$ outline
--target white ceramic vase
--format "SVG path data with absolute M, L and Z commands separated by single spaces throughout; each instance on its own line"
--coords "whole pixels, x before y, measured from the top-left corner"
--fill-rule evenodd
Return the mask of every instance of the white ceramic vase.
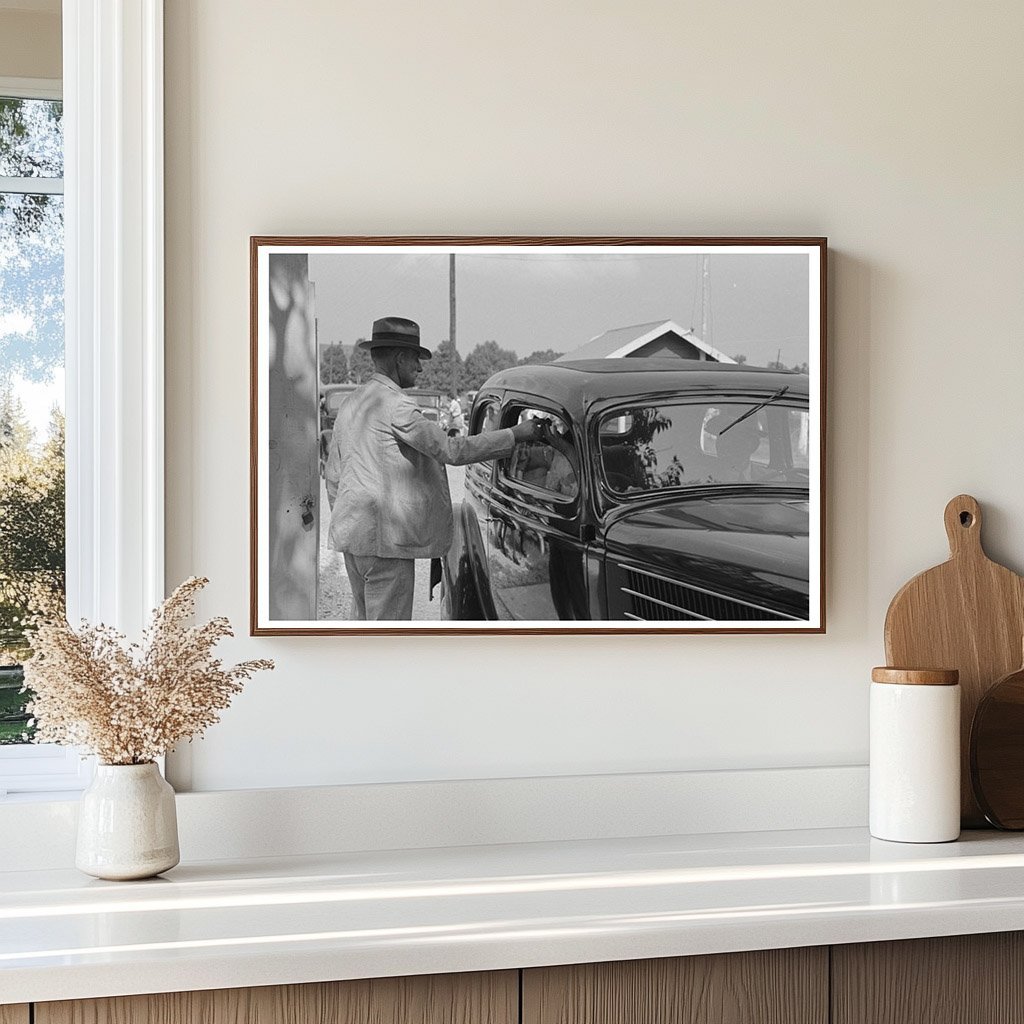
M 97 765 L 93 782 L 83 794 L 80 803 L 76 858 L 76 867 L 85 873 L 101 879 L 124 880 L 152 877 L 175 866 L 180 861 L 174 791 L 161 775 L 156 763 L 136 765 Z

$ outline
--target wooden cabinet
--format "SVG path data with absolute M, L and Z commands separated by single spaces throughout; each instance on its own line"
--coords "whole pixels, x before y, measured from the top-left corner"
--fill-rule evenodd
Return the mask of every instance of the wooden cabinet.
M 989 934 L 861 944 L 832 947 L 831 979 L 833 1024 L 1005 1024 L 1024 1020 L 1024 933 L 995 933 Z
M 1024 1020 L 1024 933 L 994 934 L 552 967 L 534 969 L 311 984 L 36 1003 L 33 1017 L 28 1006 L 0 1006 L 0 1024 L 150 1024 L 1006 1024 Z
M 35 1004 L 35 1024 L 518 1024 L 518 971 L 427 976 L 149 995 Z M 10 1024 L 27 1024 L 28 1018 L 17 1018 Z M 0 1024 L 8 1023 L 0 1015 Z
M 523 1024 L 825 1024 L 828 1019 L 828 948 L 818 947 L 534 969 L 523 971 Z

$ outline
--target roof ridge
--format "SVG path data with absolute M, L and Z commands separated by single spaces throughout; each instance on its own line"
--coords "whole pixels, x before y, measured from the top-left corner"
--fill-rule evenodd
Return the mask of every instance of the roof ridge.
M 634 330 L 643 327 L 650 327 L 657 324 L 675 323 L 674 318 L 668 317 L 634 324 L 622 325 L 618 327 L 609 329 L 594 337 L 601 337 L 607 334 L 628 330 Z

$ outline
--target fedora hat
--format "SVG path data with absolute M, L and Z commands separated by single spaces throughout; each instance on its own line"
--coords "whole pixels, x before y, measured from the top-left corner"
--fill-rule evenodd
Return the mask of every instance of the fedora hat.
M 400 317 L 385 317 L 374 321 L 371 338 L 360 342 L 359 347 L 370 349 L 381 347 L 401 348 L 415 350 L 423 360 L 432 358 L 432 352 L 419 344 L 420 334 L 419 326 L 415 321 Z

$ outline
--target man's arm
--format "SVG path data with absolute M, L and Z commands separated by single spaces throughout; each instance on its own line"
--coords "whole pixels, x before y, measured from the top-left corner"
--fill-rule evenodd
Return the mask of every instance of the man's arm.
M 413 401 L 403 396 L 396 407 L 392 421 L 392 432 L 398 440 L 444 464 L 456 466 L 491 460 L 509 455 L 517 441 L 540 438 L 540 427 L 536 421 L 528 421 L 513 428 L 505 428 L 467 437 L 449 437 L 445 431 L 435 423 L 426 419 Z

